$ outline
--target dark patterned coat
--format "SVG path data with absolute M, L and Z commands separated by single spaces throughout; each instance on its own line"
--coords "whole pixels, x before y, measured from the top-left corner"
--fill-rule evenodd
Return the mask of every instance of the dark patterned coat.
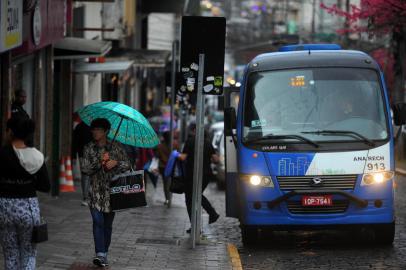
M 85 146 L 82 160 L 81 161 L 81 172 L 90 176 L 89 199 L 89 206 L 102 212 L 111 212 L 110 201 L 110 182 L 113 176 L 126 171 L 130 169 L 130 164 L 129 159 L 123 147 L 120 143 L 116 142 L 113 143 L 109 152 L 110 159 L 118 161 L 118 165 L 109 171 L 104 170 L 101 162 L 103 153 L 107 151 L 106 146 L 100 147 L 93 141 Z M 109 141 L 106 145 L 110 145 Z

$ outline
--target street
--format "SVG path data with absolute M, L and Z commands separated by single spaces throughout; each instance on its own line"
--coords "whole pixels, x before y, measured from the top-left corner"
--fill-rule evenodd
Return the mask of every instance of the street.
M 397 226 L 395 242 L 392 247 L 378 247 L 368 243 L 368 232 L 361 236 L 339 231 L 280 232 L 262 238 L 260 243 L 248 248 L 242 247 L 239 224 L 236 219 L 225 217 L 224 192 L 218 190 L 215 183 L 210 184 L 204 193 L 221 215 L 220 219 L 212 225 L 207 225 L 208 215 L 203 211 L 203 234 L 210 244 L 198 245 L 195 251 L 190 249 L 189 236 L 185 231 L 189 226 L 184 201 L 184 196 L 175 194 L 172 209 L 167 209 L 163 204 L 162 186 L 159 182 L 157 189 L 148 192 L 148 207 L 135 209 L 117 214 L 114 226 L 111 253 L 111 269 L 232 269 L 225 245 L 233 243 L 238 249 L 244 270 L 276 269 L 406 269 L 406 234 L 404 228 L 406 213 L 404 207 L 406 200 L 402 195 L 406 192 L 406 177 L 398 175 L 396 194 Z M 58 199 L 42 195 L 40 197 L 42 212 L 49 224 L 50 240 L 39 245 L 37 266 L 39 270 L 69 269 L 74 270 L 97 269 L 92 267 L 93 246 L 90 215 L 87 207 L 80 206 L 80 188 L 77 192 L 64 194 Z M 0 256 L 0 265 L 2 265 L 3 256 Z
M 274 270 L 279 269 L 406 269 L 406 235 L 404 227 L 405 223 L 406 211 L 404 207 L 406 203 L 406 199 L 402 195 L 406 193 L 406 177 L 398 175 L 396 185 L 396 235 L 393 247 L 378 247 L 368 242 L 369 236 L 367 232 L 361 236 L 339 231 L 316 231 L 294 232 L 279 232 L 267 237 L 261 239 L 261 243 L 252 247 L 246 248 L 242 246 L 240 239 L 238 223 L 231 219 L 222 219 L 220 223 L 214 225 L 216 237 L 221 240 L 234 243 L 238 248 L 244 270 L 270 269 Z M 363 243 L 358 243 L 361 239 Z

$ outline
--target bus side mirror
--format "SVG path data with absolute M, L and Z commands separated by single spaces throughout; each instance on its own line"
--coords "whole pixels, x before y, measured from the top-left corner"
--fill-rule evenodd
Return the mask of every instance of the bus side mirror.
M 225 135 L 228 136 L 233 136 L 233 129 L 236 129 L 236 113 L 235 108 L 231 107 L 229 107 L 224 109 L 224 119 Z
M 394 124 L 400 126 L 406 124 L 406 104 L 404 103 L 400 103 L 393 105 L 393 116 Z

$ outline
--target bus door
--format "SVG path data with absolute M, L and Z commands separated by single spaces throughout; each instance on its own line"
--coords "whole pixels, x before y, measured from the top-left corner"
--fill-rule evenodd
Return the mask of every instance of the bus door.
M 228 87 L 224 89 L 224 127 L 225 127 L 223 139 L 224 139 L 225 155 L 225 172 L 226 194 L 226 216 L 231 217 L 238 217 L 238 205 L 237 186 L 238 178 L 237 155 L 237 151 L 236 147 L 237 143 L 236 134 L 236 112 L 238 109 L 240 87 Z

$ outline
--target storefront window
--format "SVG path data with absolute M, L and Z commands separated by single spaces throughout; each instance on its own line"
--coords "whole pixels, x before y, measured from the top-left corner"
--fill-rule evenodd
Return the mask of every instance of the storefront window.
M 12 84 L 12 89 L 16 90 L 21 89 L 25 90 L 27 97 L 27 103 L 23 106 L 27 113 L 32 117 L 34 110 L 34 88 L 35 82 L 34 77 L 35 67 L 34 63 L 34 59 L 35 58 L 31 57 L 23 62 L 14 65 L 12 74 L 13 78 L 11 82 Z

